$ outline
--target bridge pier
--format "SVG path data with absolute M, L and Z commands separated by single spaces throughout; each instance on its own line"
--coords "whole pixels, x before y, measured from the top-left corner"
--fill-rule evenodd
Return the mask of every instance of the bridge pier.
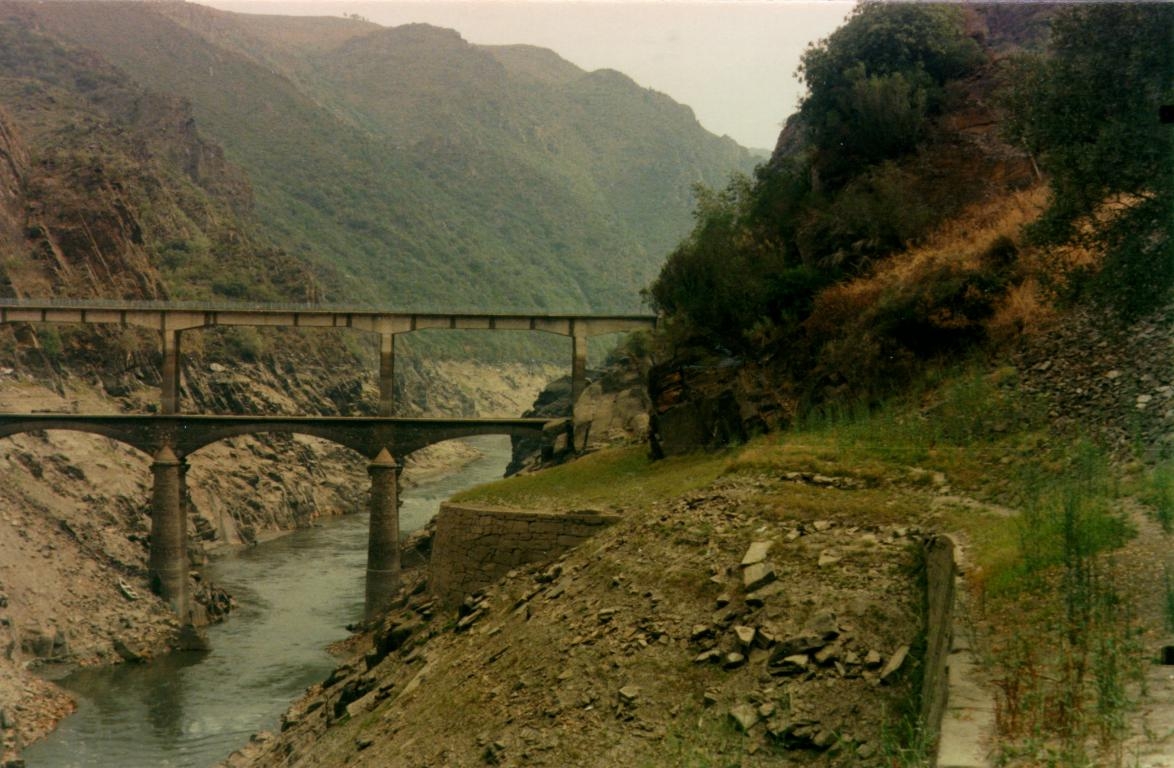
M 369 533 L 365 596 L 365 618 L 369 620 L 377 616 L 388 604 L 400 587 L 400 570 L 398 477 L 402 468 L 385 447 L 369 465 L 368 472 L 371 480 Z
M 181 364 L 180 331 L 164 329 L 161 333 L 162 339 L 162 362 L 161 369 L 162 379 L 161 410 L 162 414 L 174 414 L 179 413 Z
M 571 402 L 571 411 L 570 415 L 573 422 L 575 414 L 575 408 L 579 398 L 586 387 L 587 355 L 587 339 L 586 330 L 581 323 L 576 323 L 573 328 L 572 339 Z
M 383 417 L 390 417 L 395 415 L 395 334 L 389 333 L 381 333 L 379 375 L 379 385 L 380 391 L 377 415 Z
M 158 451 L 151 466 L 154 482 L 152 497 L 150 545 L 148 572 L 151 589 L 166 601 L 181 620 L 186 620 L 189 612 L 187 589 L 188 566 L 187 559 L 185 506 L 183 497 L 186 467 L 169 446 L 165 446 Z

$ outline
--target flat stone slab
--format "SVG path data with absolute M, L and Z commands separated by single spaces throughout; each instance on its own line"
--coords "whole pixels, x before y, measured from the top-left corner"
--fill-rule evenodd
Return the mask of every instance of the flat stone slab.
M 755 707 L 750 704 L 744 704 L 735 705 L 729 712 L 729 716 L 733 721 L 739 730 L 743 732 L 749 732 L 759 721 L 759 716 Z
M 954 652 L 948 658 L 948 678 L 949 692 L 947 706 L 942 718 L 937 761 L 938 768 L 990 768 L 990 740 L 995 732 L 994 704 L 992 694 L 982 687 L 976 679 L 977 671 L 973 657 L 969 652 Z
M 766 558 L 772 545 L 772 541 L 753 541 L 745 553 L 740 565 L 744 568 L 765 561 Z
M 744 587 L 747 592 L 753 592 L 768 584 L 776 580 L 776 573 L 772 567 L 763 562 L 758 562 L 743 569 L 743 577 Z

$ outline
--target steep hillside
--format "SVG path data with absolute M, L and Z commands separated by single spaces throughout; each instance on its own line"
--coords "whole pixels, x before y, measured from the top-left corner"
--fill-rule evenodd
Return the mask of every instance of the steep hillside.
M 152 89 L 94 52 L 58 37 L 23 7 L 0 7 L 0 297 L 315 300 L 340 281 L 329 266 L 316 266 L 275 246 L 277 234 L 263 229 L 254 194 L 265 194 L 202 128 L 189 100 Z M 45 664 L 113 663 L 148 655 L 175 641 L 175 620 L 149 591 L 146 576 L 149 487 L 148 457 L 93 437 L 54 432 L 5 440 L 0 448 L 0 649 L 0 763 L 69 710 L 69 699 L 30 673 Z M 353 335 L 315 334 L 272 336 L 247 329 L 191 335 L 185 348 L 183 409 L 207 412 L 365 413 L 374 401 L 375 350 Z M 193 551 L 199 553 L 210 532 L 216 545 L 234 546 L 362 506 L 362 483 L 338 482 L 338 477 L 362 476 L 362 463 L 334 446 L 277 438 L 242 440 L 210 450 L 192 473 Z M 148 412 L 158 403 L 158 337 L 128 329 L 22 325 L 0 325 L 0 411 Z M 443 369 L 404 350 L 399 369 L 403 407 L 409 412 L 516 415 L 553 371 L 537 363 L 496 371 L 448 362 Z M 277 474 L 262 472 L 264 462 L 284 453 L 297 457 Z M 434 465 L 465 454 L 457 450 L 430 458 Z
M 216 147 L 205 144 L 190 128 L 190 115 L 181 101 L 146 93 L 95 56 L 67 48 L 42 35 L 20 20 L 7 19 L 0 27 L 0 98 L 4 106 L 2 133 L 6 166 L 4 283 L 7 295 L 109 295 L 126 298 L 165 298 L 168 294 L 148 244 L 185 235 L 192 239 L 217 239 L 221 220 L 232 217 L 232 206 L 248 206 L 248 183 L 225 164 Z M 215 189 L 221 198 L 212 203 L 207 187 Z
M 29 7 L 41 26 L 102 55 L 153 89 L 190 98 L 198 122 L 250 176 L 256 191 L 259 220 L 277 242 L 319 264 L 335 265 L 343 276 L 330 297 L 433 308 L 458 302 L 465 307 L 634 310 L 639 305 L 638 292 L 666 250 L 687 227 L 690 184 L 718 182 L 732 170 L 749 170 L 752 160 L 745 150 L 705 132 L 688 110 L 615 74 L 578 72 L 563 61 L 559 79 L 533 77 L 533 56 L 515 50 L 499 57 L 446 31 L 420 25 L 388 30 L 348 20 L 322 20 L 323 35 L 312 35 L 307 19 L 255 19 L 183 5 L 57 3 Z

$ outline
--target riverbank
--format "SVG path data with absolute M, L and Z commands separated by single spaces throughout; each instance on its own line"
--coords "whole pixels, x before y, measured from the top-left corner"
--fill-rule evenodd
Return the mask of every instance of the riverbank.
M 915 550 L 932 491 L 867 485 L 845 477 L 843 487 L 811 485 L 767 473 L 725 473 L 723 457 L 692 456 L 648 466 L 643 447 L 595 453 L 557 471 L 546 487 L 541 473 L 470 494 L 493 501 L 496 488 L 510 487 L 548 511 L 583 508 L 609 497 L 620 520 L 551 565 L 520 567 L 464 605 L 460 622 L 427 595 L 409 599 L 357 647 L 358 653 L 286 713 L 280 734 L 263 734 L 225 766 L 266 766 L 281 761 L 304 766 L 367 765 L 612 765 L 777 764 L 825 765 L 851 758 L 869 766 L 882 760 L 888 713 L 901 712 L 917 679 L 916 647 L 920 614 Z M 469 727 L 451 728 L 455 712 Z
M 784 434 L 762 436 L 724 450 L 649 462 L 644 447 L 600 451 L 561 466 L 459 495 L 458 502 L 550 511 L 597 509 L 620 515 L 621 521 L 548 567 L 520 567 L 451 613 L 426 596 L 410 597 L 374 633 L 357 641 L 356 654 L 288 711 L 280 734 L 261 734 L 226 766 L 445 765 L 758 765 L 924 765 L 933 743 L 923 725 L 905 717 L 916 697 L 891 687 L 918 678 L 921 658 L 917 625 L 918 567 L 909 550 L 926 534 L 949 533 L 963 543 L 961 588 L 971 611 L 957 621 L 981 666 L 976 676 L 1003 714 L 982 736 L 981 754 L 1022 768 L 1044 764 L 1167 766 L 1174 743 L 1162 655 L 1172 641 L 1171 463 L 1167 453 L 1150 462 L 1149 439 L 1132 455 L 1081 437 L 1036 382 L 1049 365 L 1025 371 L 1006 366 L 952 371 L 937 387 L 872 411 L 815 418 Z M 1170 434 L 1150 427 L 1169 419 L 1171 411 L 1140 408 L 1150 400 L 1126 392 L 1142 436 Z M 1118 393 L 1106 388 L 1105 420 L 1118 416 Z M 1065 676 L 1066 663 L 1082 665 L 1080 677 Z M 1054 717 L 1060 701 L 1067 702 L 1063 722 Z M 1113 369 L 1110 382 L 1134 374 Z M 858 678 L 871 683 L 858 689 L 845 687 Z M 448 727 L 457 711 L 465 728 Z M 1141 368 L 1140 383 L 1158 386 Z
M 150 664 L 92 669 L 63 682 L 81 701 L 80 709 L 47 738 L 25 751 L 30 765 L 60 768 L 118 768 L 165 765 L 205 768 L 238 747 L 252 730 L 275 727 L 279 715 L 307 686 L 324 678 L 338 661 L 328 646 L 348 635 L 346 626 L 362 618 L 367 526 L 364 516 L 345 516 L 216 558 L 205 570 L 206 575 L 235 595 L 239 606 L 228 621 L 208 628 L 211 652 L 160 657 Z M 404 492 L 402 514 L 406 520 L 422 520 L 435 511 L 437 499 L 466 484 L 496 478 L 509 459 L 508 439 L 477 439 L 486 454 L 455 473 L 424 482 Z
M 70 696 L 44 680 L 72 667 L 121 664 L 165 653 L 179 628 L 167 608 L 151 593 L 146 578 L 150 488 L 149 458 L 117 442 L 79 433 L 52 431 L 5 438 L 0 453 L 0 745 L 0 762 L 17 759 L 21 748 L 42 738 L 72 707 Z M 239 548 L 284 532 L 313 525 L 323 517 L 345 514 L 363 509 L 367 485 L 365 462 L 334 446 L 308 438 L 272 436 L 260 439 L 234 438 L 200 452 L 192 462 L 188 485 L 193 505 L 189 532 L 196 552 Z M 115 412 L 134 405 L 142 408 L 157 394 L 145 389 L 116 397 L 67 373 L 52 384 L 6 369 L 0 375 L 0 411 Z M 551 367 L 518 365 L 489 368 L 445 362 L 434 375 L 475 377 L 477 384 L 453 407 L 465 414 L 514 415 L 528 407 L 551 373 Z M 475 451 L 459 444 L 446 444 L 409 459 L 404 484 L 423 481 L 475 457 Z M 446 380 L 443 391 L 460 385 Z

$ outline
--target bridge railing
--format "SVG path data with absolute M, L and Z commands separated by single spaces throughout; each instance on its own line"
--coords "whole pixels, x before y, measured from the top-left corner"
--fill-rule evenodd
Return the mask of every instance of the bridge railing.
M 56 309 L 157 310 L 207 312 L 283 312 L 388 315 L 402 316 L 417 315 L 455 317 L 518 316 L 541 318 L 577 318 L 654 320 L 654 315 L 637 313 L 596 313 L 588 311 L 549 312 L 510 307 L 487 310 L 466 309 L 455 312 L 434 308 L 407 307 L 394 309 L 373 304 L 346 304 L 319 302 L 252 302 L 248 301 L 214 302 L 195 300 L 139 300 L 53 297 L 49 298 L 0 297 L 0 308 L 29 309 L 51 308 Z

